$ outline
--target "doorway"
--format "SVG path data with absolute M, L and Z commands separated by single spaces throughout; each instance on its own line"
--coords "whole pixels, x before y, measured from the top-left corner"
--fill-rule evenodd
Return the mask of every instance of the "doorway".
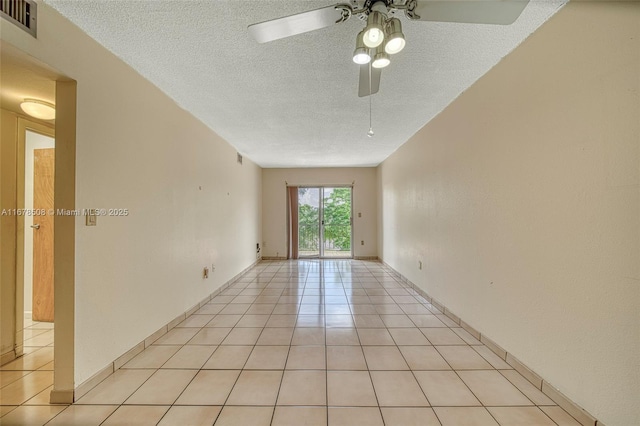
M 53 322 L 54 316 L 53 221 L 53 215 L 48 213 L 53 212 L 54 188 L 55 151 L 55 141 L 50 132 L 44 133 L 26 129 L 25 137 L 24 190 L 24 201 L 25 211 L 32 213 L 24 216 L 24 301 L 25 319 L 30 319 L 34 322 Z
M 2 323 L 0 362 L 3 370 L 24 372 L 12 385 L 26 391 L 12 395 L 17 398 L 14 405 L 20 405 L 36 395 L 30 392 L 38 392 L 38 401 L 57 403 L 72 403 L 74 398 L 75 334 L 74 328 L 75 300 L 75 216 L 55 215 L 53 209 L 75 211 L 76 83 L 3 40 L 0 44 L 2 84 L 1 91 L 2 144 L 0 160 L 2 176 L 2 210 L 12 213 L 1 216 L 0 231 L 2 235 L 1 260 Z M 25 204 L 27 198 L 34 195 L 34 188 L 25 190 L 26 180 L 33 177 L 33 169 L 28 172 L 27 151 L 27 136 L 47 136 L 53 138 L 55 128 L 56 143 L 55 151 L 35 151 L 44 181 L 37 178 L 33 185 L 55 189 L 55 196 L 41 188 L 37 191 L 47 200 L 41 203 L 37 198 L 30 210 Z M 44 304 L 40 301 L 35 304 L 49 307 L 36 315 L 41 321 L 34 322 L 24 314 L 30 310 L 34 315 L 33 294 L 25 296 L 25 273 L 30 273 L 32 282 L 34 274 L 48 276 Z M 26 116 L 20 105 L 26 99 L 36 99 L 55 105 L 56 113 L 55 122 Z M 25 254 L 33 256 L 34 235 L 54 243 L 43 250 L 44 257 L 36 253 L 35 262 L 44 264 L 44 273 L 33 269 L 35 264 L 25 265 Z M 47 236 L 36 232 L 46 227 L 51 231 L 55 227 L 55 240 L 50 232 Z M 45 215 L 32 216 L 35 210 L 44 211 Z M 49 150 L 53 146 L 36 146 L 37 149 Z M 32 302 L 31 308 L 27 304 L 26 297 Z M 32 246 L 25 251 L 25 244 Z
M 297 196 L 298 202 L 298 255 L 302 258 L 352 258 L 353 235 L 352 228 L 352 187 L 299 187 Z

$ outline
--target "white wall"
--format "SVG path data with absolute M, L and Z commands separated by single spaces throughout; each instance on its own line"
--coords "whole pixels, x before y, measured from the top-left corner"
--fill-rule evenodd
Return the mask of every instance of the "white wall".
M 26 210 L 33 210 L 33 205 L 34 165 L 34 150 L 38 149 L 55 148 L 55 141 L 53 138 L 28 130 L 25 139 L 25 184 L 24 205 Z M 33 217 L 25 214 L 24 222 L 24 312 L 30 316 L 32 309 L 33 264 L 33 230 L 30 225 L 33 225 Z
M 236 152 L 231 146 L 117 58 L 104 49 L 46 5 L 39 2 L 38 40 L 10 25 L 2 25 L 2 38 L 77 82 L 77 143 L 76 208 L 127 208 L 130 213 L 125 217 L 98 217 L 97 227 L 85 227 L 83 216 L 76 219 L 75 303 L 75 384 L 79 385 L 124 352 L 205 297 L 256 260 L 255 245 L 261 241 L 261 169 L 246 158 L 242 166 L 236 163 Z M 202 278 L 203 267 L 216 264 L 216 270 L 207 281 Z
M 462 95 L 379 167 L 381 243 L 380 253 L 384 260 L 482 333 L 495 341 L 608 426 L 640 424 L 640 281 L 640 3 L 572 2 Z M 424 261 L 425 269 L 418 270 L 418 260 Z
M 361 257 L 377 256 L 377 213 L 376 168 L 288 168 L 286 169 L 263 169 L 262 173 L 263 185 L 263 245 L 262 256 L 267 257 L 287 257 L 287 226 L 286 181 L 291 185 L 316 185 L 320 186 L 341 185 L 350 185 L 354 182 L 353 191 L 353 225 L 354 257 Z M 357 213 L 362 213 L 360 218 Z M 360 245 L 363 240 L 365 245 Z

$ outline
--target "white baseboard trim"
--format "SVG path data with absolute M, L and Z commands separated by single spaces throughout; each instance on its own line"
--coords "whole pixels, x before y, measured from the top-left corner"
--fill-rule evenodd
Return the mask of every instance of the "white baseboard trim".
M 446 306 L 430 296 L 422 289 L 381 259 L 380 260 L 383 264 L 388 267 L 397 278 L 408 285 L 420 296 L 474 337 L 479 340 L 494 353 L 511 366 L 529 381 L 529 382 L 572 416 L 583 426 L 605 426 L 599 421 L 580 406 L 564 395 L 540 376 L 492 340 L 478 331 L 455 314 L 449 310 Z
M 72 391 L 51 391 L 51 403 L 53 403 L 53 392 L 62 392 L 56 395 L 56 399 L 61 401 L 70 398 L 70 403 L 75 402 L 137 355 L 166 333 L 206 304 L 213 298 L 225 290 L 250 270 L 258 264 L 261 260 L 259 259 L 240 272 L 195 305 L 160 328 L 142 341 L 138 343 L 104 367 L 91 377 L 80 384 Z

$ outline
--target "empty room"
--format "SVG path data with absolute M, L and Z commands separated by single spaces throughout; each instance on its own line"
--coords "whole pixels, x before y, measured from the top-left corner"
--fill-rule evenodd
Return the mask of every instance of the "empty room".
M 493 0 L 303 0 L 139 0 L 1 0 L 0 16 L 1 172 L 0 195 L 1 310 L 0 425 L 359 425 L 633 426 L 640 422 L 640 1 Z

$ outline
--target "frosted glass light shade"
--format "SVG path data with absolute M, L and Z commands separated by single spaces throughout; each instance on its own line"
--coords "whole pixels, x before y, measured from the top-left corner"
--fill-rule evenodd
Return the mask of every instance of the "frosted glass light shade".
M 46 120 L 53 120 L 55 117 L 55 106 L 47 102 L 42 101 L 33 99 L 25 99 L 20 105 L 21 109 L 27 114 L 35 118 Z
M 360 65 L 369 63 L 371 60 L 371 58 L 367 51 L 360 51 L 356 50 L 354 53 L 353 60 L 355 63 Z

